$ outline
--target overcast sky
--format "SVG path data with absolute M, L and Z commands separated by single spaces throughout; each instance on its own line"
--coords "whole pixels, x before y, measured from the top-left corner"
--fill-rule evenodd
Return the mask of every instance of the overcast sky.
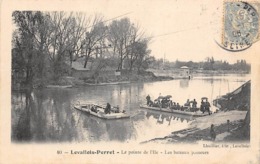
M 232 63 L 239 59 L 245 59 L 249 57 L 242 54 L 245 52 L 228 52 L 220 48 L 215 41 L 220 42 L 222 31 L 222 26 L 223 5 L 222 1 L 217 2 L 211 1 L 212 2 L 202 1 L 203 2 L 183 0 L 181 1 L 173 0 L 171 1 L 147 1 L 126 3 L 119 1 L 108 1 L 103 5 L 92 8 L 94 12 L 100 12 L 108 19 L 130 12 L 127 16 L 136 24 L 138 24 L 145 30 L 148 35 L 154 36 L 150 48 L 152 51 L 152 55 L 158 58 L 165 58 L 170 61 L 175 61 L 176 59 L 186 61 L 192 60 L 193 61 L 201 61 L 206 59 L 204 58 L 213 56 L 217 60 L 226 60 Z
M 217 60 L 226 60 L 232 63 L 239 59 L 245 59 L 249 62 L 254 58 L 248 54 L 255 54 L 255 48 L 253 47 L 259 46 L 259 41 L 246 51 L 238 52 L 228 52 L 220 48 L 215 41 L 220 42 L 223 24 L 222 26 L 223 5 L 222 0 L 217 2 L 205 0 L 153 0 L 131 1 L 113 0 L 99 0 L 97 1 L 89 0 L 87 1 L 69 1 L 67 4 L 66 1 L 55 1 L 44 2 L 34 1 L 38 5 L 31 3 L 29 4 L 19 5 L 18 8 L 29 10 L 40 10 L 55 11 L 59 10 L 72 11 L 81 11 L 87 14 L 102 13 L 107 20 L 128 13 L 125 17 L 129 17 L 134 24 L 139 24 L 142 29 L 145 30 L 148 36 L 154 36 L 149 47 L 152 51 L 152 55 L 157 58 L 165 58 L 170 61 L 180 60 L 183 61 L 201 61 L 206 59 L 204 58 L 213 56 Z

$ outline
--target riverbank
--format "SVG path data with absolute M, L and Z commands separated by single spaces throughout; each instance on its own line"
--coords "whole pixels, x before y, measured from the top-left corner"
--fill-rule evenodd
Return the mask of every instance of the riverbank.
M 215 142 L 236 141 L 250 141 L 250 135 L 248 130 L 244 121 L 247 111 L 242 111 L 232 110 L 234 111 L 222 112 L 216 113 L 209 116 L 198 118 L 190 123 L 189 128 L 180 130 L 180 131 L 173 132 L 169 135 L 161 138 L 155 138 L 148 141 L 142 143 L 165 143 L 169 144 L 174 143 L 196 143 L 200 141 L 212 141 L 210 134 L 210 128 L 213 123 L 216 136 Z
M 91 86 L 96 85 L 109 85 L 126 84 L 136 82 L 149 82 L 160 81 L 173 80 L 173 78 L 172 77 L 164 76 L 155 76 L 152 72 L 148 72 L 144 71 L 138 74 L 131 74 L 121 75 L 114 78 L 108 78 L 105 76 L 103 76 L 97 79 L 85 79 L 77 78 L 69 76 L 63 77 L 61 79 L 56 85 L 70 85 L 74 86 L 91 85 Z
M 250 139 L 250 102 L 251 84 L 250 80 L 236 89 L 232 92 L 220 97 L 220 98 L 214 100 L 213 104 L 218 107 L 220 112 L 218 112 L 208 116 L 197 118 L 190 124 L 188 129 L 184 129 L 180 131 L 174 132 L 171 134 L 162 138 L 156 138 L 146 142 L 163 142 L 167 143 L 186 142 L 197 142 L 203 140 L 211 140 L 210 129 L 213 124 L 215 130 L 216 136 L 216 141 L 222 142 L 223 141 L 238 141 L 242 140 L 249 141 Z
M 70 76 L 65 76 L 61 77 L 58 81 L 51 81 L 45 80 L 44 82 L 40 80 L 35 81 L 32 87 L 35 88 L 68 88 L 81 86 L 85 86 L 106 85 L 114 85 L 131 83 L 136 82 L 149 82 L 162 81 L 173 80 L 173 78 L 172 77 L 164 76 L 156 76 L 151 72 L 145 71 L 141 71 L 143 72 L 135 73 L 131 73 L 123 74 L 119 76 L 115 76 L 114 78 L 109 77 L 105 75 L 101 76 L 98 78 L 81 78 Z M 17 85 L 13 85 L 12 83 L 12 90 L 19 90 L 28 89 L 28 86 L 24 86 L 19 84 Z

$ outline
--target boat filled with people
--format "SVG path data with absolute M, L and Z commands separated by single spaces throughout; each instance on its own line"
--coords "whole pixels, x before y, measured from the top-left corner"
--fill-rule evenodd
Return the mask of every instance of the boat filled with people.
M 197 102 L 195 99 L 191 101 L 188 99 L 186 103 L 183 105 L 179 105 L 181 104 L 172 101 L 171 98 L 173 96 L 169 95 L 165 96 L 160 96 L 156 99 L 153 101 L 151 101 L 151 99 L 149 95 L 146 97 L 147 103 L 145 104 L 140 105 L 140 109 L 141 108 L 152 110 L 165 112 L 179 114 L 192 116 L 196 117 L 200 117 L 212 114 L 212 113 L 210 110 L 210 104 L 207 97 L 202 97 L 201 99 L 201 103 L 200 107 L 197 107 Z
M 102 105 L 90 104 L 78 104 L 73 107 L 76 109 L 85 112 L 91 115 L 95 116 L 99 118 L 106 119 L 115 119 L 128 118 L 131 116 L 128 114 L 123 110 L 121 111 L 118 106 L 116 107 L 111 106 L 108 102 L 106 106 Z

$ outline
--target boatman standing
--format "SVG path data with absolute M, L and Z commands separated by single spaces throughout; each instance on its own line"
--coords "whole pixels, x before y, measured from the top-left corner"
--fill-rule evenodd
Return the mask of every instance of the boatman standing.
M 208 100 L 206 100 L 205 105 L 205 110 L 208 111 L 209 116 L 210 114 L 210 102 L 209 104 Z
M 147 106 L 149 106 L 151 99 L 151 98 L 148 93 L 148 96 L 146 98 L 147 102 Z
M 195 98 L 193 101 L 192 108 L 196 108 L 197 107 L 197 103 Z
M 107 105 L 105 109 L 105 114 L 110 114 L 111 112 L 111 106 L 108 102 Z

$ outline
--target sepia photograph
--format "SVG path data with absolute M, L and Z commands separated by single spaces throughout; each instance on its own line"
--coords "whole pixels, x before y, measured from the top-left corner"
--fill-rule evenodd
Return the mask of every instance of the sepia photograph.
M 170 163 L 183 163 L 187 159 L 206 160 L 214 158 L 216 150 L 221 155 L 207 163 L 233 163 L 240 160 L 239 153 L 246 152 L 242 163 L 259 163 L 259 114 L 257 102 L 259 78 L 259 22 L 260 2 L 226 1 L 193 1 L 189 0 L 179 1 L 134 1 L 130 3 L 126 1 L 86 1 L 57 1 L 51 6 L 42 1 L 27 1 L 16 4 L 3 1 L 0 8 L 6 7 L 1 14 L 1 38 L 1 132 L 2 138 L 0 145 L 4 151 L 4 143 L 8 145 L 8 150 L 17 152 L 11 156 L 29 156 L 24 159 L 15 159 L 13 163 L 34 163 L 40 160 L 49 163 L 61 163 L 63 157 L 70 163 L 99 163 L 105 160 L 109 163 Z M 11 152 L 0 151 L 4 164 Z M 45 145 L 48 158 L 44 159 Z M 23 147 L 30 155 L 22 153 Z M 231 156 L 237 152 L 238 158 Z M 122 160 L 129 157 L 129 161 Z

